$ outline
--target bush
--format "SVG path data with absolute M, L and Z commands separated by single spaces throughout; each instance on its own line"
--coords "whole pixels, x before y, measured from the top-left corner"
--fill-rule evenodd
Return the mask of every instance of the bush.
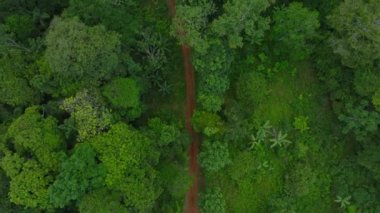
M 229 149 L 226 143 L 224 143 L 217 141 L 212 142 L 210 141 L 204 141 L 202 145 L 202 151 L 199 155 L 200 165 L 208 172 L 215 172 L 223 168 L 228 164 L 230 163 Z

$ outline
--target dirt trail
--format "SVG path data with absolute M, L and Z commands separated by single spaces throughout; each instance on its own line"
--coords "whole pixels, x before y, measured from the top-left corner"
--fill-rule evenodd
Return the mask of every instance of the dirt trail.
M 191 119 L 196 106 L 195 95 L 195 80 L 193 67 L 191 63 L 191 50 L 189 46 L 185 45 L 181 45 L 183 58 L 184 67 L 186 84 L 186 113 L 185 117 L 187 130 L 191 138 L 191 144 L 189 150 L 189 170 L 190 174 L 194 179 L 193 185 L 192 185 L 187 194 L 185 203 L 184 212 L 189 213 L 199 213 L 198 204 L 198 192 L 200 171 L 197 159 L 200 143 L 200 136 L 194 130 L 191 123 Z M 175 0 L 168 0 L 168 4 L 169 10 L 173 18 L 176 15 Z

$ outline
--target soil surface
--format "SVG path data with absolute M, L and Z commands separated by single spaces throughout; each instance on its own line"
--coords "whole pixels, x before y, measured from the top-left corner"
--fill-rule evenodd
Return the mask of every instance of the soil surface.
M 191 50 L 189 46 L 185 44 L 181 45 L 184 66 L 186 86 L 186 115 L 185 113 L 186 128 L 191 138 L 191 143 L 189 149 L 189 170 L 190 174 L 193 178 L 193 184 L 189 190 L 187 194 L 185 203 L 184 212 L 189 213 L 199 213 L 198 204 L 198 193 L 200 172 L 198 163 L 197 158 L 199 151 L 200 142 L 200 138 L 199 134 L 194 131 L 191 120 L 194 111 L 196 107 L 196 100 L 195 90 L 196 92 L 194 70 L 191 61 Z M 175 0 L 168 0 L 168 6 L 172 17 L 176 16 Z

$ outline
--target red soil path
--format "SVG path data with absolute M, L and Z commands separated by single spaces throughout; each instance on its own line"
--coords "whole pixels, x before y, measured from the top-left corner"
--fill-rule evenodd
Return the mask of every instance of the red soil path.
M 186 86 L 186 113 L 185 117 L 187 130 L 191 138 L 191 143 L 189 151 L 189 170 L 190 174 L 193 178 L 193 184 L 189 190 L 187 194 L 185 203 L 184 212 L 189 213 L 199 213 L 198 204 L 198 192 L 200 171 L 197 159 L 197 156 L 199 152 L 200 140 L 200 136 L 194 130 L 191 123 L 191 119 L 196 106 L 195 95 L 195 80 L 193 67 L 190 60 L 191 50 L 189 46 L 184 44 L 181 45 L 182 51 L 185 74 Z M 168 0 L 168 7 L 173 18 L 176 15 L 175 0 Z

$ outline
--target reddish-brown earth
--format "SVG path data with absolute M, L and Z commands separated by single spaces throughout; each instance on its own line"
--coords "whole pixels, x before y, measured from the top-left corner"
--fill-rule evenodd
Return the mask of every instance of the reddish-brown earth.
M 199 212 L 198 205 L 198 196 L 199 180 L 200 172 L 198 163 L 197 158 L 199 150 L 200 142 L 200 136 L 194 130 L 192 126 L 191 119 L 196 106 L 195 95 L 195 80 L 193 67 L 190 60 L 191 56 L 191 50 L 189 46 L 185 44 L 181 45 L 184 66 L 186 86 L 186 115 L 185 113 L 186 128 L 190 136 L 191 140 L 191 144 L 189 150 L 189 170 L 190 174 L 193 178 L 193 183 L 187 194 L 184 209 L 185 212 L 190 213 L 195 213 Z M 168 0 L 168 4 L 169 10 L 173 18 L 176 15 L 175 0 Z

